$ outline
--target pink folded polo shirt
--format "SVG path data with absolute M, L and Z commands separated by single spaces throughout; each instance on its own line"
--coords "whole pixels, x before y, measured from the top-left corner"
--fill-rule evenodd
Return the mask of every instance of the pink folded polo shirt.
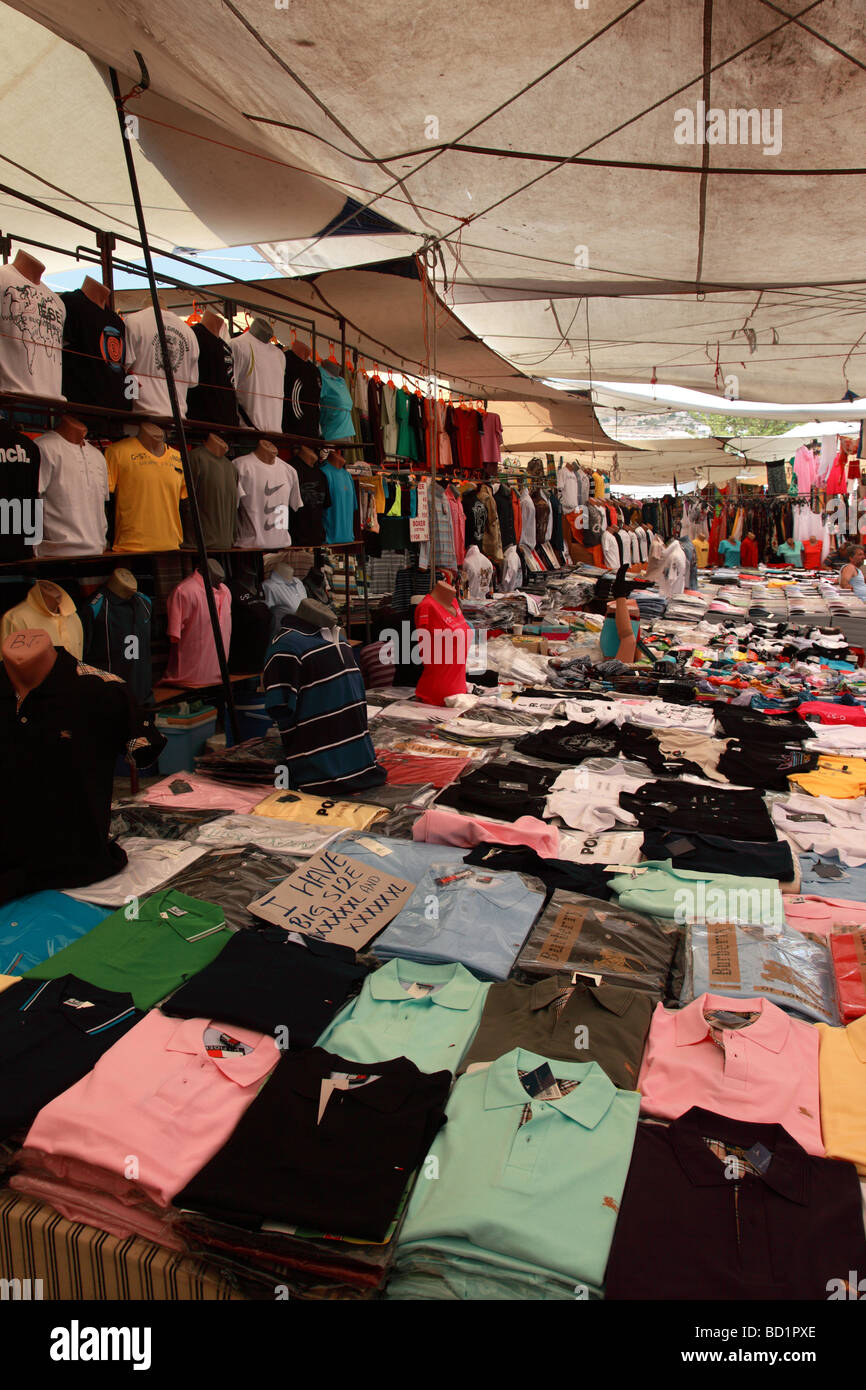
M 147 788 L 140 796 L 141 802 L 167 808 L 176 807 L 195 809 L 220 809 L 245 813 L 250 811 L 274 790 L 272 784 L 259 787 L 237 786 L 216 781 L 184 771 L 175 773 Z
M 733 999 L 705 993 L 681 1010 L 668 1010 L 660 1003 L 655 1008 L 637 1086 L 643 1114 L 673 1120 L 695 1106 L 735 1119 L 765 1124 L 778 1123 L 809 1153 L 824 1157 L 819 1101 L 819 1036 L 815 1026 L 793 1018 L 765 998 Z M 757 1013 L 757 1020 L 743 1027 L 726 1027 L 726 1017 Z M 720 1022 L 712 1028 L 705 1015 L 710 1011 Z
M 41 1109 L 30 1129 L 18 1158 L 23 1168 L 80 1188 L 90 1187 L 126 1202 L 145 1201 L 164 1207 L 224 1144 L 280 1057 L 274 1037 L 201 1018 L 177 1020 L 154 1009 L 107 1051 L 85 1077 Z
M 413 825 L 413 839 L 430 843 L 470 848 L 480 843 L 525 845 L 535 850 L 541 858 L 559 858 L 559 830 L 534 817 L 524 816 L 511 823 L 501 823 L 474 817 L 463 816 L 456 812 L 431 808 L 422 813 Z
M 786 924 L 798 930 L 829 936 L 835 929 L 853 926 L 866 926 L 866 904 L 855 901 L 839 900 L 812 895 L 794 896 L 783 894 L 783 902 Z

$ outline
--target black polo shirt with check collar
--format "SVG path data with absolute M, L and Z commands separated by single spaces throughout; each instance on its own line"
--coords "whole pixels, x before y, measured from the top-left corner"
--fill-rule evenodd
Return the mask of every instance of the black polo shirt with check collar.
M 406 1058 L 360 1064 L 315 1048 L 300 1053 L 286 1053 L 224 1147 L 174 1199 L 175 1207 L 197 1209 L 225 1222 L 256 1228 L 264 1221 L 280 1222 L 371 1241 L 383 1241 L 413 1171 L 419 1166 L 443 1122 L 451 1072 L 422 1073 Z M 332 1092 L 320 1116 L 322 1085 L 334 1073 L 376 1079 L 348 1090 Z
M 119 1038 L 144 1017 L 128 994 L 102 990 L 70 974 L 57 979 L 43 982 L 24 978 L 0 993 L 0 1139 L 27 1129 L 43 1106 L 81 1079 Z
M 606 1299 L 703 1300 L 828 1300 L 832 1280 L 848 1281 L 850 1271 L 866 1271 L 866 1249 L 858 1175 L 854 1164 L 810 1155 L 779 1125 L 739 1121 L 694 1106 L 668 1126 L 640 1123 L 605 1277 Z
M 127 864 L 125 852 L 109 840 L 110 812 L 116 759 L 122 754 L 142 767 L 152 763 L 166 744 L 154 724 L 152 715 L 139 713 L 124 680 L 83 664 L 63 648 L 55 647 L 55 664 L 42 683 L 19 700 L 4 665 L 0 665 L 0 797 L 3 809 L 0 839 L 0 902 L 40 889 L 81 887 L 115 874 Z

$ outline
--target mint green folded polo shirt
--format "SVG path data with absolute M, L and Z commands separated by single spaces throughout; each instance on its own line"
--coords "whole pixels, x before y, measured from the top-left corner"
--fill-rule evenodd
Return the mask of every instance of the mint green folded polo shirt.
M 669 861 L 647 861 L 610 878 L 608 884 L 621 906 L 655 916 L 673 920 L 684 925 L 696 922 L 729 922 L 780 929 L 784 923 L 783 901 L 776 879 L 693 871 L 677 868 Z
M 636 1092 L 617 1089 L 596 1062 L 560 1062 L 517 1048 L 480 1070 L 466 1073 L 456 1082 L 446 1112 L 447 1118 L 421 1167 L 397 1249 L 397 1274 L 401 1259 L 423 1249 L 468 1259 L 476 1273 L 481 1265 L 508 1277 L 550 1274 L 597 1292 L 601 1288 L 636 1131 L 640 1099 Z M 519 1073 L 531 1073 L 546 1062 L 555 1079 L 579 1083 L 569 1093 L 553 1099 L 531 1099 Z M 528 1105 L 532 1111 L 528 1123 L 520 1123 Z
M 478 980 L 460 963 L 427 965 L 396 958 L 367 977 L 360 993 L 333 1019 L 317 1042 L 317 1046 L 348 1060 L 366 1063 L 404 1056 L 425 1072 L 457 1069 L 478 1028 L 490 984 Z

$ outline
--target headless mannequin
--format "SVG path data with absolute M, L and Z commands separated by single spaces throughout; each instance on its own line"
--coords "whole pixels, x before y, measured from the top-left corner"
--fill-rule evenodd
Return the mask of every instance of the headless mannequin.
M 60 612 L 62 591 L 59 587 L 49 581 L 39 580 L 37 584 L 46 607 L 51 612 L 56 614 Z
M 118 568 L 111 574 L 105 586 L 122 599 L 127 600 L 138 590 L 137 580 L 129 570 L 124 568 Z
M 451 584 L 444 580 L 439 580 L 434 587 L 430 596 L 438 603 L 447 610 L 453 611 L 454 604 L 457 596 L 456 589 Z
M 344 456 L 339 451 L 332 451 L 327 457 L 326 461 L 331 464 L 337 469 L 344 469 L 346 461 Z
M 212 309 L 206 308 L 203 313 L 201 321 L 204 328 L 210 332 L 215 336 L 220 337 L 225 322 L 223 318 Z
M 312 354 L 311 349 L 308 345 L 296 339 L 291 345 L 291 349 L 294 353 L 305 361 L 309 360 Z
M 93 302 L 104 309 L 109 307 L 111 296 L 110 288 L 87 275 L 82 283 L 81 288 L 84 294 Z
M 87 435 L 87 426 L 75 418 L 64 414 L 56 427 L 56 433 L 72 444 L 79 446 L 83 444 Z
M 151 422 L 142 422 L 138 430 L 138 438 L 146 449 L 154 456 L 161 457 L 166 448 L 165 439 L 165 431 L 159 426 Z
M 319 461 L 319 457 L 317 451 L 305 445 L 299 445 L 295 452 L 302 462 L 309 467 L 316 467 Z
M 39 285 L 45 270 L 45 266 L 25 251 L 19 249 L 16 253 L 13 263 L 16 270 L 25 278 L 29 280 L 35 285 Z
M 291 564 L 285 561 L 279 561 L 270 567 L 270 574 L 274 574 L 288 583 L 294 579 L 294 570 Z
M 219 436 L 210 432 L 204 441 L 204 447 L 214 456 L 220 458 L 224 457 L 228 451 L 228 444 Z
M 278 453 L 276 445 L 270 441 L 260 439 L 254 451 L 255 456 L 265 463 L 270 465 L 276 461 Z
M 270 342 L 273 335 L 272 326 L 268 321 L 257 316 L 251 323 L 248 330 L 252 336 L 263 342 Z
M 11 634 L 3 641 L 0 651 L 10 682 L 15 690 L 19 705 L 31 691 L 41 685 L 53 668 L 56 661 L 56 651 L 48 634 L 39 628 Z

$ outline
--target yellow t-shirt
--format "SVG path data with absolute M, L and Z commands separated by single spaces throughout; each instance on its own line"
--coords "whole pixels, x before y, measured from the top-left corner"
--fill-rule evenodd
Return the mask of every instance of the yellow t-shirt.
M 137 437 L 128 437 L 109 446 L 105 452 L 110 490 L 116 500 L 114 551 L 127 552 L 172 551 L 179 549 L 183 538 L 178 504 L 187 494 L 180 453 L 168 446 L 160 457 L 152 454 Z
M 858 797 L 866 793 L 866 758 L 821 754 L 816 770 L 791 775 L 788 780 L 815 796 L 823 796 L 838 799 Z
M 709 549 L 709 544 L 707 540 L 700 538 L 693 538 L 692 542 L 696 555 L 697 561 L 699 568 L 703 568 L 707 566 Z
M 603 500 L 605 496 L 605 485 L 604 476 L 599 472 L 593 472 L 594 496 L 594 500 Z
M 292 790 L 273 792 L 253 808 L 253 814 L 289 821 L 306 823 L 318 826 L 330 825 L 340 828 L 364 829 L 389 815 L 387 808 L 360 803 L 337 801 Z
M 822 1131 L 827 1157 L 853 1162 L 862 1176 L 866 1177 L 866 1015 L 845 1027 L 837 1028 L 822 1024 L 816 1024 L 820 1037 L 819 1078 Z

